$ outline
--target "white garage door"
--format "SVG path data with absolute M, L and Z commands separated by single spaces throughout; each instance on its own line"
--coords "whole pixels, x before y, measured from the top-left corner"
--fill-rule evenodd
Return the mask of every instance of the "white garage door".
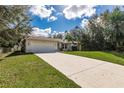
M 26 48 L 26 52 L 54 52 L 58 50 L 57 47 L 57 42 L 45 41 L 27 41 Z

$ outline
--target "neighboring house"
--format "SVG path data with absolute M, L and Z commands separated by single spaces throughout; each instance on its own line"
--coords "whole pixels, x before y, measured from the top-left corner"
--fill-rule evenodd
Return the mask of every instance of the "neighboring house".
M 73 43 L 73 44 L 70 42 L 64 41 L 60 39 L 56 39 L 50 38 L 39 36 L 38 37 L 34 36 L 31 36 L 27 38 L 25 44 L 25 51 L 28 52 L 40 53 L 47 52 L 54 52 L 64 50 L 72 50 L 73 47 L 78 45 L 76 44 L 78 43 Z

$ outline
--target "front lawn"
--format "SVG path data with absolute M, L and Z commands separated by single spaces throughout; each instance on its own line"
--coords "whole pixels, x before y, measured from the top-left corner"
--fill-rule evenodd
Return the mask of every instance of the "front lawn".
M 7 57 L 0 61 L 0 87 L 5 87 L 12 88 L 10 87 L 17 88 L 15 87 L 22 88 L 49 88 L 58 87 L 65 88 L 70 87 L 68 88 L 73 88 L 78 87 L 76 88 L 80 87 L 61 73 L 45 62 L 38 57 L 33 54 L 22 54 L 20 55 L 15 53 Z
M 115 63 L 122 65 L 124 65 L 124 54 L 123 53 L 113 52 L 109 52 L 95 51 L 74 51 L 70 52 L 65 52 L 63 53 L 69 54 L 81 56 L 92 58 L 101 60 L 110 62 Z

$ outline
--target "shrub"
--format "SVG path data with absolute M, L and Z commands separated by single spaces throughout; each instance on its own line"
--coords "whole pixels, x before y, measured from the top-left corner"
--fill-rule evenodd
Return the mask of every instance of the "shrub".
M 120 52 L 124 52 L 124 46 L 118 46 L 120 47 L 116 47 L 116 51 Z

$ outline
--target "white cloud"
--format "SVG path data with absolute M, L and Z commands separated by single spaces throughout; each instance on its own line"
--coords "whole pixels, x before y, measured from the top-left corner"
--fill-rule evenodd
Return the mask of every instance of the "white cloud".
M 51 33 L 51 37 L 53 37 L 58 35 L 62 35 L 63 39 L 65 35 L 65 32 L 59 32 L 53 31 L 53 33 Z
M 84 19 L 80 22 L 82 23 L 80 24 L 83 29 L 87 24 L 88 26 L 88 19 Z
M 89 17 L 93 15 L 94 13 L 95 15 L 96 9 L 95 10 L 94 6 L 82 5 L 81 5 L 75 5 L 71 6 L 67 6 L 63 11 L 63 15 L 64 13 L 65 18 L 70 19 L 81 18 L 83 16 L 88 16 Z
M 50 16 L 48 19 L 48 21 L 53 21 L 57 20 L 57 17 L 53 16 Z
M 52 35 L 53 34 L 57 34 L 56 35 L 60 34 L 64 35 L 66 33 L 64 32 L 59 32 L 53 31 Z
M 34 15 L 36 15 L 40 17 L 42 20 L 42 18 L 46 18 L 50 17 L 53 11 L 54 11 L 56 10 L 52 7 L 49 9 L 46 8 L 46 6 L 32 6 L 29 11 Z
M 51 28 L 42 29 L 35 27 L 31 29 L 33 30 L 32 31 L 31 35 L 38 36 L 40 36 L 49 37 L 49 36 L 51 33 Z

